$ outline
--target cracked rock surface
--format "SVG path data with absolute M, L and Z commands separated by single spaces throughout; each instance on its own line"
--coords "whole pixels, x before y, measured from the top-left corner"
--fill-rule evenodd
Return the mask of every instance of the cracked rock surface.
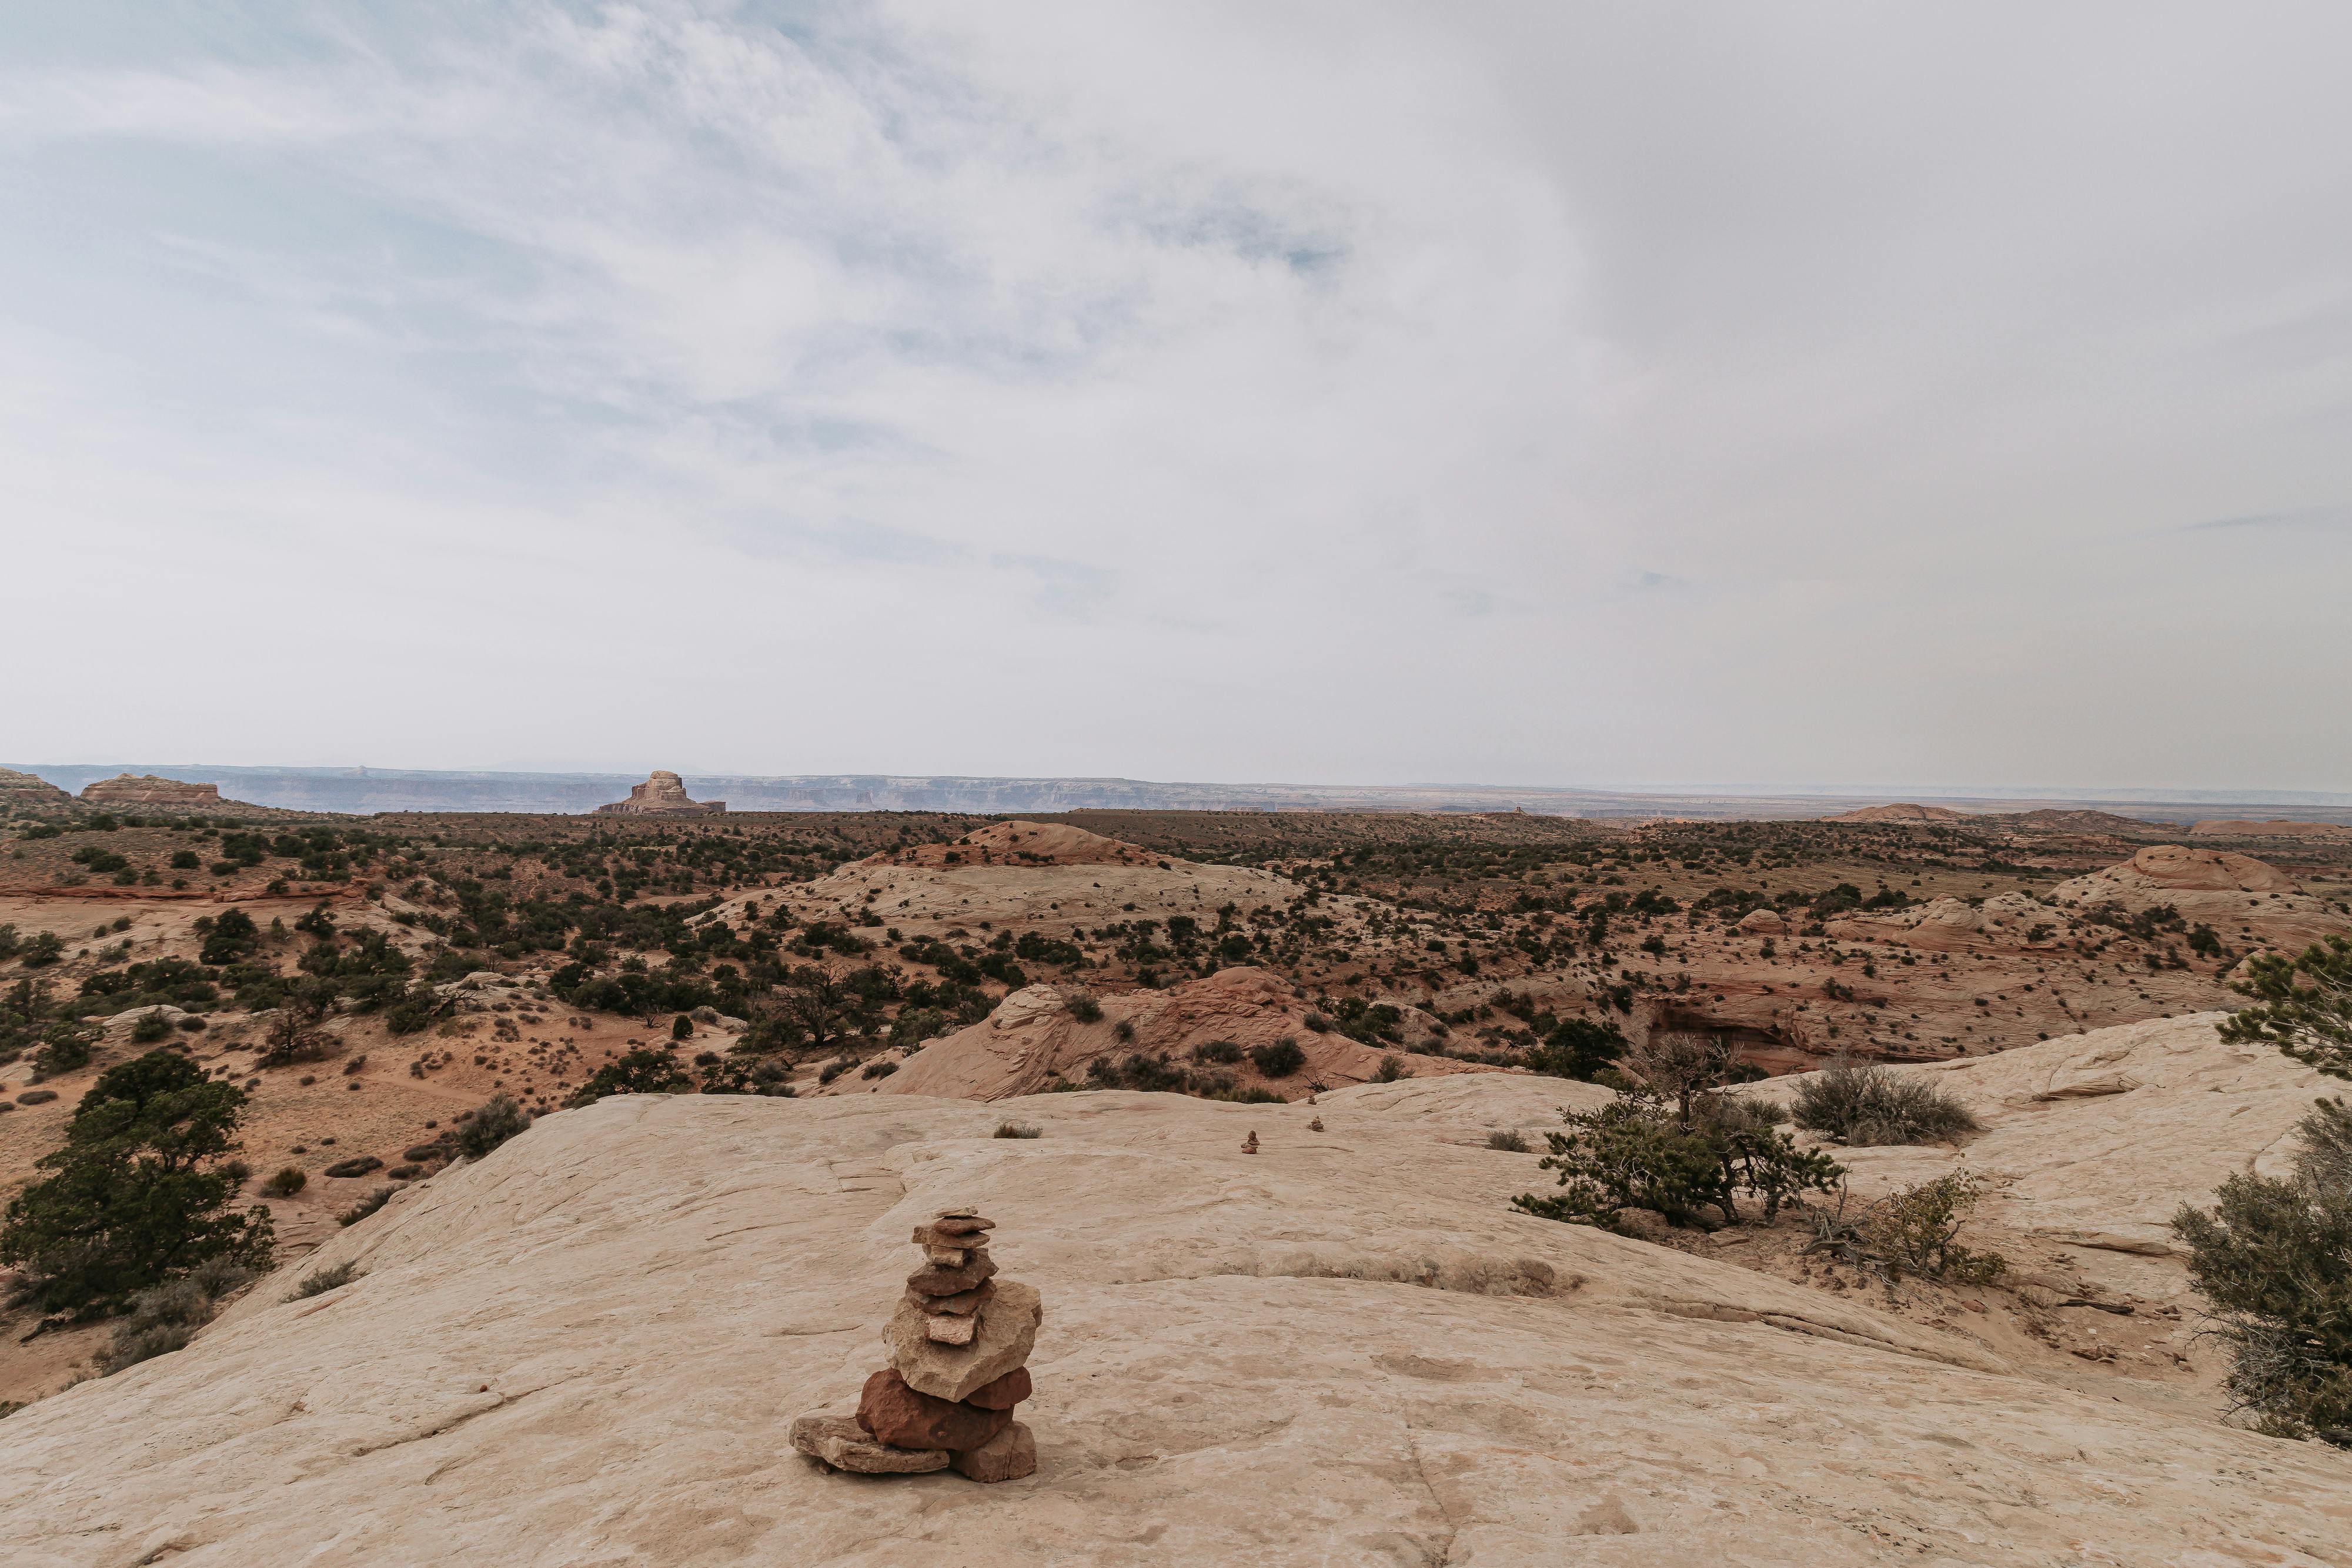
M 895 1563 L 1683 1563 L 2342 1562 L 2352 1458 L 2021 1375 L 1979 1341 L 1714 1260 L 1513 1213 L 1507 1198 L 1543 1181 L 1535 1158 L 1486 1148 L 1486 1128 L 1539 1129 L 1592 1089 L 1502 1073 L 1339 1090 L 1313 1106 L 1240 1106 L 1128 1092 L 1036 1096 L 1018 1107 L 1040 1138 L 993 1139 L 1004 1106 L 897 1095 L 816 1101 L 622 1097 L 547 1118 L 479 1163 L 449 1169 L 260 1284 L 186 1350 L 79 1386 L 0 1420 L 0 1560 L 12 1564 Z M 986 1488 L 950 1473 L 877 1479 L 823 1471 L 790 1451 L 796 1413 L 853 1407 L 881 1348 L 875 1306 L 901 1291 L 909 1229 L 958 1200 L 1001 1221 L 1003 1267 L 1052 1301 L 1030 1358 L 1037 1389 L 1001 1442 L 1035 1446 L 1035 1473 Z M 2141 1041 L 2112 1062 L 2082 1047 L 2051 1069 L 2129 1071 L 2142 1088 L 2039 1103 L 2051 1074 L 1983 1082 L 1989 1114 L 2094 1119 L 2136 1104 L 2232 1111 L 2229 1061 L 2196 1080 L 2186 1031 L 2178 1052 Z M 2118 1146 L 2143 1207 L 2194 1197 L 2154 1139 Z M 296 1279 L 346 1260 L 362 1272 L 344 1288 L 289 1301 Z M 2278 1129 L 2248 1112 L 2242 1160 L 2260 1155 Z

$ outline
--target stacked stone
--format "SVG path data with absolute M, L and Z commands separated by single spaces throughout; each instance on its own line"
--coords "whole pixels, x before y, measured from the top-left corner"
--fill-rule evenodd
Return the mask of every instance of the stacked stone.
M 1035 1470 L 1034 1437 L 1013 1412 L 1033 1391 L 1026 1364 L 1042 1315 L 1042 1299 L 1032 1287 L 999 1279 L 986 1245 L 993 1223 L 969 1207 L 942 1210 L 912 1235 L 925 1257 L 884 1333 L 891 1364 L 866 1379 L 856 1417 L 811 1415 L 796 1419 L 791 1433 L 794 1448 L 836 1468 L 866 1473 L 920 1473 L 949 1468 L 982 1482 L 1020 1479 Z

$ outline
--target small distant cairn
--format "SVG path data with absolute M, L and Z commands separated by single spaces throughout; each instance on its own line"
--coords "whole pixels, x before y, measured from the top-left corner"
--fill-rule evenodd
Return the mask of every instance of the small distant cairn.
M 943 1209 L 911 1237 L 925 1256 L 884 1333 L 890 1364 L 866 1379 L 856 1416 L 811 1414 L 796 1418 L 789 1433 L 793 1448 L 829 1467 L 866 1474 L 925 1473 L 951 1468 L 970 1479 L 991 1482 L 1025 1478 L 1036 1469 L 1034 1437 L 1013 1412 L 1033 1391 L 1026 1364 L 1042 1316 L 1042 1297 L 1032 1287 L 994 1278 L 997 1269 L 987 1250 L 987 1234 L 995 1225 L 971 1207 Z

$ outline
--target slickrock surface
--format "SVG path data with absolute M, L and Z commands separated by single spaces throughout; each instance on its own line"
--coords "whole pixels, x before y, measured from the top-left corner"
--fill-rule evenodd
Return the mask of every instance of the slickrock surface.
M 1597 1090 L 1489 1073 L 1361 1086 L 1288 1108 L 1119 1092 L 1034 1097 L 1019 1107 L 1041 1138 L 992 1139 L 1003 1107 L 895 1096 L 801 1102 L 730 1097 L 619 1098 L 548 1118 L 480 1163 L 451 1169 L 267 1281 L 187 1349 L 41 1402 L 0 1423 L 0 1561 L 18 1564 L 751 1563 L 1792 1564 L 2341 1563 L 2352 1509 L 2352 1457 L 2227 1428 L 2204 1406 L 2167 1410 L 2020 1375 L 1976 1340 L 1722 1262 L 1510 1212 L 1507 1198 L 1541 1180 L 1534 1158 L 1485 1148 L 1486 1129 L 1540 1126 Z M 910 1228 L 964 1201 L 998 1221 L 1003 1269 L 1052 1299 L 1031 1357 L 1036 1393 L 970 1469 L 1033 1442 L 1035 1473 L 992 1487 L 947 1473 L 873 1478 L 824 1471 L 790 1449 L 796 1412 L 852 1407 L 876 1361 L 877 1308 L 901 1293 Z M 2273 1142 L 2290 1088 L 2199 1044 L 2197 1019 L 2113 1061 L 2081 1040 L 2006 1084 L 2001 1058 L 1958 1074 L 2020 1130 L 2018 1202 L 2100 1206 L 2083 1135 L 2103 1116 L 2158 1106 L 2176 1138 L 2118 1140 L 2106 1182 L 2130 1218 L 2194 1196 L 2210 1173 L 2174 1141 L 2252 1158 Z M 2032 1099 L 2073 1071 L 2127 1071 L 2142 1086 L 2107 1096 Z M 309 1301 L 286 1300 L 299 1277 L 349 1260 L 362 1276 Z
M 184 782 L 149 775 L 134 776 L 127 774 L 86 785 L 79 798 L 87 802 L 113 805 L 162 806 L 203 810 L 220 807 L 222 800 L 216 784 Z
M 723 814 L 727 809 L 724 801 L 697 802 L 689 799 L 678 774 L 666 770 L 654 770 L 646 783 L 633 787 L 627 800 L 596 807 L 597 814 L 686 816 Z

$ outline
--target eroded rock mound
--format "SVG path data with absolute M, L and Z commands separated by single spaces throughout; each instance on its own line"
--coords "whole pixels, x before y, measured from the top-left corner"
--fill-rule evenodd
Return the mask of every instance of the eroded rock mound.
M 19 807 L 47 809 L 71 804 L 72 796 L 35 775 L 0 768 L 0 808 Z
M 83 789 L 79 798 L 86 802 L 116 806 L 158 807 L 199 810 L 217 809 L 223 802 L 215 783 L 192 783 L 148 775 L 136 776 L 125 774 L 92 783 Z
M 1496 1071 L 1480 1064 L 1368 1046 L 1337 1030 L 1280 977 L 1256 967 L 1234 967 L 1163 990 L 1145 990 L 1099 998 L 1090 1019 L 1079 988 L 1036 984 L 1008 996 L 989 1019 L 926 1044 L 889 1076 L 873 1081 L 844 1075 L 831 1086 L 832 1092 L 930 1095 L 987 1101 L 1046 1091 L 1057 1082 L 1076 1085 L 1103 1082 L 1097 1061 L 1108 1071 L 1139 1056 L 1146 1064 L 1143 1077 L 1111 1076 L 1110 1086 L 1160 1087 L 1150 1076 L 1160 1066 L 1189 1075 L 1198 1088 L 1223 1082 L 1227 1090 L 1262 1089 L 1287 1100 L 1304 1098 L 1314 1087 L 1339 1088 L 1380 1078 L 1388 1056 L 1396 1055 L 1403 1071 L 1423 1076 Z
M 1969 820 L 1967 813 L 1951 810 L 1912 803 L 1892 803 L 1857 809 L 1822 819 L 1831 822 L 1920 824 L 1965 821 Z
M 952 866 L 1154 865 L 1171 863 L 1168 858 L 1139 847 L 1063 823 L 1016 821 L 988 825 L 948 844 L 928 843 L 871 857 L 864 863 L 936 867 Z
M 646 783 L 633 787 L 628 799 L 595 808 L 598 814 L 670 816 L 723 815 L 727 808 L 724 801 L 697 802 L 688 798 L 679 775 L 667 770 L 653 770 Z

